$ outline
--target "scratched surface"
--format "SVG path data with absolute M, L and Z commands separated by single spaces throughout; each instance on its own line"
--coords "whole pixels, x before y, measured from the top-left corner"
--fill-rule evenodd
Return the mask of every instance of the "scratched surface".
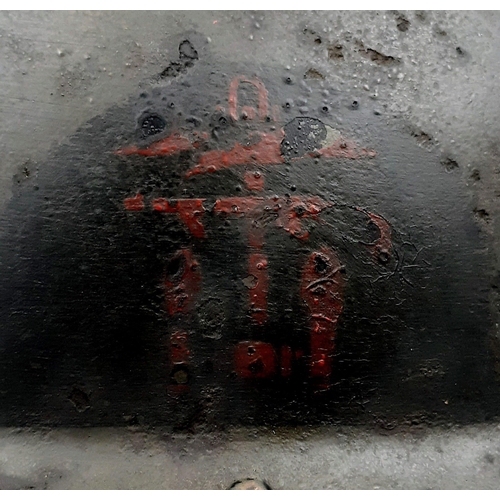
M 2 342 L 0 349 L 0 424 L 123 425 L 136 422 L 186 429 L 241 424 L 365 423 L 387 418 L 405 421 L 415 415 L 427 422 L 480 421 L 497 415 L 499 396 L 489 344 L 488 268 L 482 254 L 487 244 L 468 206 L 468 196 L 460 179 L 440 168 L 440 154 L 420 147 L 406 128 L 388 122 L 344 95 L 325 80 L 267 65 L 230 63 L 217 58 L 200 36 L 179 36 L 177 58 L 150 76 L 127 100 L 90 120 L 42 163 L 36 181 L 20 187 L 2 214 L 0 283 Z M 435 376 L 419 376 L 424 368 Z

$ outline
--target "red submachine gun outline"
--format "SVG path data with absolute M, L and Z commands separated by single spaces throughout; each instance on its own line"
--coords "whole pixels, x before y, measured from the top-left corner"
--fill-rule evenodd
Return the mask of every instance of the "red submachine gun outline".
M 301 226 L 305 219 L 317 220 L 322 211 L 335 205 L 317 196 L 275 196 L 270 197 L 248 196 L 219 198 L 212 209 L 213 213 L 244 219 L 247 226 L 249 252 L 248 261 L 248 273 L 253 279 L 249 293 L 249 312 L 256 325 L 264 325 L 267 320 L 267 297 L 269 285 L 268 264 L 264 249 L 266 226 L 258 223 L 266 213 L 273 212 L 274 225 L 300 240 L 308 240 L 309 232 Z M 333 249 L 324 246 L 310 254 L 303 266 L 300 290 L 301 297 L 309 311 L 310 348 L 309 375 L 316 391 L 329 389 L 338 321 L 343 309 L 345 285 L 340 261 Z M 246 166 L 245 183 L 249 190 L 261 192 L 264 188 L 264 176 L 254 168 L 265 165 L 280 165 L 286 162 L 280 147 L 285 135 L 284 129 L 269 133 L 259 132 L 258 140 L 248 146 L 236 142 L 231 149 L 205 151 L 198 154 L 198 163 L 185 174 L 187 178 L 237 166 Z M 236 373 L 243 378 L 262 379 L 279 376 L 290 377 L 293 361 L 303 356 L 301 351 L 294 352 L 286 345 L 277 350 L 272 344 L 258 341 L 242 341 L 235 346 L 234 357 Z M 173 256 L 178 272 L 165 278 L 166 309 L 170 317 L 191 312 L 202 283 L 201 269 L 191 249 L 183 248 Z M 277 121 L 278 108 L 274 106 L 270 111 L 267 89 L 259 79 L 236 76 L 229 85 L 228 114 L 233 123 L 240 120 Z M 207 210 L 204 205 L 205 198 L 188 198 L 173 200 L 157 198 L 150 201 L 150 207 L 153 211 L 171 214 L 175 212 L 194 238 L 205 238 L 206 234 L 202 219 Z M 205 144 L 208 137 L 206 133 L 188 135 L 176 132 L 144 148 L 132 146 L 119 149 L 116 154 L 124 155 L 161 156 L 168 157 L 184 151 L 195 151 Z M 170 365 L 175 381 L 168 389 L 174 392 L 189 391 L 187 372 L 190 360 L 190 352 L 187 332 L 177 331 L 170 336 Z M 306 155 L 314 157 L 357 159 L 376 156 L 374 151 L 363 149 L 359 150 L 354 142 L 339 135 L 331 143 Z M 391 231 L 389 223 L 382 217 L 357 207 L 352 208 L 365 214 L 378 229 L 379 237 L 369 248 L 374 258 L 386 263 L 392 251 Z M 251 84 L 258 93 L 258 107 L 243 106 L 238 114 L 238 89 L 241 83 Z M 135 196 L 124 199 L 124 208 L 129 211 L 141 211 L 146 209 L 145 197 L 139 192 Z

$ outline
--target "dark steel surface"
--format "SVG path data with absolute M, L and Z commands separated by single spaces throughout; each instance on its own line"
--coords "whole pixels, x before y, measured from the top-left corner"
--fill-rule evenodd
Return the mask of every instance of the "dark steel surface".
M 397 93 L 390 80 L 402 81 L 413 56 L 421 55 L 400 42 L 398 55 L 387 55 L 383 49 L 339 28 L 338 37 L 297 21 L 297 40 L 303 59 L 287 68 L 290 46 L 264 64 L 263 49 L 256 56 L 228 57 L 220 45 L 209 43 L 204 29 L 177 29 L 163 38 L 170 57 L 154 61 L 120 98 L 69 133 L 64 144 L 52 147 L 43 159 L 19 163 L 12 195 L 1 214 L 0 264 L 2 341 L 0 347 L 0 424 L 5 425 L 167 425 L 179 430 L 216 429 L 232 424 L 364 424 L 388 426 L 406 423 L 484 422 L 498 417 L 499 391 L 495 370 L 494 312 L 491 279 L 495 272 L 493 234 L 483 226 L 491 212 L 471 202 L 470 177 L 461 170 L 463 151 L 436 146 L 411 112 L 391 112 L 390 92 L 380 101 L 360 92 L 361 81 L 376 81 L 382 68 L 386 79 L 378 86 Z M 441 45 L 446 36 L 435 32 L 437 23 L 412 12 L 410 29 L 401 20 L 392 27 L 399 38 L 427 29 Z M 452 60 L 465 69 L 470 62 L 467 50 L 448 40 Z M 309 296 L 308 289 L 328 271 L 332 283 Z M 336 66 L 336 72 L 315 64 L 320 55 Z M 64 92 L 85 94 L 65 78 Z M 32 147 L 28 135 L 22 141 L 28 151 Z M 82 70 L 82 75 L 96 75 L 98 70 Z M 407 101 L 422 107 L 415 96 Z

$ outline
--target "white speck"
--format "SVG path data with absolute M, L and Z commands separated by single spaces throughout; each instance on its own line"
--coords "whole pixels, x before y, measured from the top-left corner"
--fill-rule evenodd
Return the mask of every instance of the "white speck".
M 253 34 L 252 36 L 251 34 L 249 37 L 250 40 L 253 40 L 254 38 Z
M 367 91 L 371 90 L 370 89 L 368 85 L 366 83 L 364 86 L 363 84 L 363 89 Z
M 209 43 L 213 42 L 212 41 L 210 37 L 207 37 L 207 42 Z
M 61 49 L 57 49 L 57 53 L 59 57 L 63 57 L 65 54 L 63 50 Z

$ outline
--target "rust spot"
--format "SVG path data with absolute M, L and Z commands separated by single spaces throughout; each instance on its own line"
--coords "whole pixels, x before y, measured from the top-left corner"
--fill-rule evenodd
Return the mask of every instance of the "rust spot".
M 301 296 L 308 308 L 310 320 L 310 377 L 314 379 L 316 388 L 321 390 L 330 388 L 330 377 L 332 370 L 332 358 L 335 347 L 335 343 L 338 319 L 343 309 L 344 280 L 341 271 L 341 265 L 336 255 L 331 249 L 324 247 L 319 251 L 311 253 L 303 269 L 301 285 Z
M 235 369 L 237 374 L 243 378 L 269 378 L 275 375 L 277 370 L 277 359 L 275 351 L 271 344 L 257 341 L 244 341 L 236 345 L 235 352 Z
M 190 311 L 194 302 L 195 297 L 201 286 L 201 273 L 199 265 L 189 249 L 181 249 L 173 256 L 167 264 L 165 276 L 165 294 L 167 311 L 170 316 L 180 313 L 184 314 Z

